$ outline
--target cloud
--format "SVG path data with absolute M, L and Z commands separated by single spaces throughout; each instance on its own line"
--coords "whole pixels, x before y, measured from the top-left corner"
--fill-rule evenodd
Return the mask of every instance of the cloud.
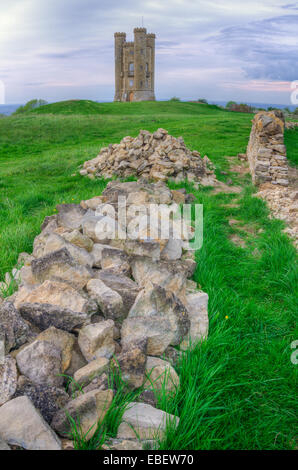
M 285 102 L 287 95 L 284 88 L 268 86 L 267 93 L 251 83 L 288 82 L 298 78 L 297 13 L 298 3 L 279 0 L 251 0 L 247 3 L 236 0 L 217 1 L 213 0 L 125 0 L 11 0 L 1 0 L 0 33 L 0 52 L 1 56 L 0 79 L 5 80 L 8 99 L 12 102 L 20 102 L 39 97 L 49 100 L 56 100 L 81 97 L 102 100 L 112 100 L 114 93 L 114 31 L 127 31 L 127 40 L 133 40 L 133 27 L 142 25 L 142 17 L 147 30 L 157 34 L 156 51 L 156 93 L 159 98 L 167 98 L 176 95 L 184 99 L 204 96 L 209 99 L 257 99 L 265 94 L 267 101 Z

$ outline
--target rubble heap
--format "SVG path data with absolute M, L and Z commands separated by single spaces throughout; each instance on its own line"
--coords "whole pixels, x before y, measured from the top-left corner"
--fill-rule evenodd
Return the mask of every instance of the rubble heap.
M 273 186 L 269 184 L 265 184 L 261 186 L 259 191 L 254 195 L 263 199 L 267 202 L 272 213 L 269 217 L 273 216 L 286 222 L 289 226 L 284 229 L 284 232 L 288 234 L 294 241 L 294 245 L 298 248 L 298 221 L 297 217 L 298 211 L 298 190 L 296 189 L 286 188 Z
M 123 138 L 119 144 L 112 144 L 102 149 L 97 157 L 84 163 L 83 168 L 79 173 L 93 177 L 100 177 L 111 178 L 115 176 L 123 178 L 131 176 L 142 176 L 150 180 L 159 181 L 165 181 L 170 178 L 177 182 L 187 180 L 192 182 L 196 181 L 206 185 L 212 185 L 215 180 L 212 164 L 207 156 L 201 158 L 199 152 L 189 150 L 186 146 L 182 137 L 176 138 L 168 134 L 167 130 L 159 129 L 152 134 L 145 130 L 141 130 L 138 136 L 134 138 L 128 136 Z
M 73 448 L 70 417 L 79 422 L 81 430 L 91 438 L 100 422 L 113 404 L 115 389 L 109 380 L 110 372 L 120 370 L 128 390 L 141 389 L 140 397 L 126 409 L 118 430 L 117 439 L 106 444 L 113 449 L 141 449 L 143 442 L 163 436 L 167 423 L 179 424 L 179 418 L 156 408 L 156 393 L 164 387 L 170 401 L 179 387 L 179 378 L 175 370 L 176 359 L 186 350 L 206 338 L 208 331 L 207 294 L 198 290 L 195 282 L 190 279 L 196 267 L 192 252 L 185 249 L 192 232 L 190 226 L 183 240 L 154 238 L 116 239 L 100 229 L 103 219 L 120 224 L 118 196 L 126 196 L 128 206 L 138 205 L 185 203 L 184 190 L 172 191 L 162 182 L 153 184 L 138 182 L 110 182 L 101 196 L 75 204 L 64 204 L 57 206 L 57 214 L 46 218 L 34 243 L 33 254 L 20 254 L 21 269 L 14 273 L 19 282 L 18 291 L 0 305 L 0 333 L 5 345 L 5 357 L 0 369 L 0 448 L 15 446 L 27 449 L 50 449 Z M 107 203 L 116 209 L 114 216 L 103 215 Z M 134 216 L 128 215 L 128 223 Z

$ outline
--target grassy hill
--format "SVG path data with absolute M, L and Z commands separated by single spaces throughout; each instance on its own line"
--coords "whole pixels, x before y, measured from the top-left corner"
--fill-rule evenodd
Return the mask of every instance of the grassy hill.
M 289 449 L 295 447 L 296 427 L 296 392 L 294 387 L 297 370 L 290 360 L 291 353 L 290 342 L 298 338 L 295 326 L 297 307 L 297 272 L 295 268 L 296 252 L 289 239 L 282 232 L 283 222 L 268 218 L 268 211 L 263 201 L 252 197 L 255 190 L 252 186 L 248 175 L 242 176 L 230 170 L 227 157 L 245 152 L 253 115 L 228 112 L 217 107 L 193 103 L 171 102 L 121 103 L 96 103 L 89 101 L 68 101 L 44 106 L 22 115 L 0 119 L 0 278 L 15 265 L 19 253 L 23 251 L 31 252 L 34 238 L 39 232 L 44 216 L 54 214 L 56 204 L 63 202 L 76 202 L 100 194 L 106 183 L 102 180 L 92 180 L 78 176 L 76 168 L 86 160 L 95 157 L 102 146 L 118 142 L 126 135 L 136 136 L 140 129 L 155 130 L 161 126 L 177 137 L 182 135 L 188 147 L 207 155 L 216 164 L 218 177 L 224 180 L 229 178 L 243 189 L 240 194 L 213 194 L 211 189 L 195 190 L 190 184 L 184 186 L 194 194 L 197 202 L 204 204 L 204 245 L 196 255 L 198 265 L 194 278 L 209 295 L 210 334 L 208 340 L 201 347 L 190 353 L 179 370 L 181 388 L 175 400 L 158 404 L 161 408 L 181 416 L 178 432 L 168 435 L 161 447 L 165 449 Z M 298 131 L 287 131 L 286 138 L 289 159 L 294 164 L 298 156 Z M 245 244 L 239 247 L 230 239 L 236 234 Z M 238 228 L 229 224 L 229 219 L 238 219 L 241 223 Z

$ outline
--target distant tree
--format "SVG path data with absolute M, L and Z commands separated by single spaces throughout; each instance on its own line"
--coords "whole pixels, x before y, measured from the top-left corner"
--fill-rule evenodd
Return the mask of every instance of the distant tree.
M 28 102 L 23 106 L 18 107 L 14 114 L 20 114 L 26 112 L 44 105 L 48 104 L 48 102 L 44 100 L 40 99 L 33 99 Z
M 266 109 L 269 111 L 273 111 L 275 108 L 270 106 Z
M 205 99 L 198 99 L 198 102 L 202 104 L 208 104 L 208 101 Z
M 293 114 L 298 115 L 298 108 L 296 108 L 293 113 Z
M 238 104 L 234 101 L 230 101 L 226 104 L 226 108 L 228 109 L 232 109 L 231 108 L 236 105 Z
M 254 108 L 244 103 L 239 104 L 235 103 L 237 102 L 231 101 L 227 103 L 226 108 L 230 110 L 230 111 L 248 113 L 253 113 L 254 109 Z
M 182 100 L 178 97 L 175 97 L 175 96 L 171 98 L 170 101 L 179 102 Z
M 4 114 L 0 114 L 0 119 L 3 118 L 8 117 Z

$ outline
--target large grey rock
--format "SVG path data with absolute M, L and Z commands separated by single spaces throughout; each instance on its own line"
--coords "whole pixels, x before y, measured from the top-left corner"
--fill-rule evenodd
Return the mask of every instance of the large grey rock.
M 82 368 L 86 365 L 87 365 L 87 362 L 82 353 L 78 344 L 77 339 L 76 341 L 73 348 L 72 353 L 70 364 L 68 368 L 65 372 L 65 375 L 72 377 L 73 377 L 76 371 Z
M 82 221 L 87 211 L 77 204 L 62 204 L 56 206 L 58 212 L 57 217 L 58 226 L 62 226 L 73 230 L 81 228 Z
M 119 370 L 122 379 L 130 388 L 134 389 L 138 388 L 142 386 L 145 378 L 146 355 L 147 345 L 147 340 L 141 340 L 135 343 L 131 343 L 127 349 L 122 350 L 120 354 L 113 360 L 113 364 L 115 368 Z
M 61 281 L 65 281 L 77 288 L 82 289 L 92 277 L 92 271 L 84 266 L 77 264 L 66 248 L 61 248 L 61 249 L 51 252 L 31 262 L 32 271 L 34 275 L 39 282 L 43 282 L 46 280 Z
M 138 438 L 141 439 L 163 439 L 167 425 L 170 424 L 174 427 L 177 427 L 179 423 L 179 418 L 175 416 L 153 407 L 147 404 L 133 402 L 128 405 L 128 409 L 124 412 L 121 423 L 118 429 L 117 438 L 132 439 Z
M 18 348 L 22 345 L 28 340 L 30 332 L 29 326 L 23 319 L 12 303 L 8 301 L 4 301 L 0 306 L 0 339 L 3 338 L 5 346 L 5 352 L 8 353 L 12 348 Z
M 97 323 L 88 325 L 82 328 L 79 333 L 78 342 L 81 350 L 84 356 L 88 362 L 92 361 L 97 358 L 102 357 L 111 358 L 114 353 L 115 349 L 115 344 L 113 339 L 114 333 L 114 323 L 111 319 Z
M 46 385 L 42 385 L 35 383 L 31 382 L 26 376 L 21 375 L 18 380 L 17 385 L 17 389 L 15 393 L 14 398 L 21 396 L 27 396 L 32 402 L 35 407 L 42 415 L 46 422 L 50 423 L 55 413 L 65 406 L 69 400 L 69 396 L 64 389 L 53 386 Z
M 148 356 L 146 364 L 146 380 L 143 387 L 147 390 L 162 391 L 162 390 L 168 393 L 176 392 L 179 386 L 179 377 L 174 369 L 169 362 L 159 358 L 155 357 Z
M 208 294 L 201 292 L 197 292 L 186 295 L 188 313 L 190 321 L 190 327 L 188 335 L 184 339 L 180 347 L 184 350 L 190 347 L 194 347 L 208 336 L 209 319 L 208 318 Z
M 182 303 L 172 292 L 168 291 L 162 287 L 148 284 L 146 288 L 139 293 L 133 306 L 130 311 L 128 316 L 123 323 L 121 332 L 122 344 L 126 345 L 144 336 L 148 338 L 147 354 L 151 355 L 161 356 L 169 345 L 178 345 L 184 336 L 188 333 L 190 324 L 186 308 Z
M 0 440 L 0 451 L 11 450 L 9 446 L 1 439 Z
M 62 386 L 63 382 L 63 378 L 61 375 L 61 349 L 56 347 L 55 345 L 46 341 L 35 340 L 35 341 L 22 349 L 16 356 L 17 365 L 21 373 L 34 382 L 42 385 L 57 386 Z
M 107 319 L 117 320 L 122 318 L 124 314 L 124 307 L 123 303 L 122 298 L 118 293 L 107 286 L 104 282 L 99 279 L 91 279 L 87 284 L 86 288 L 91 298 L 96 301 L 102 312 Z
M 73 400 L 69 401 L 65 407 L 54 415 L 51 426 L 54 429 L 63 437 L 71 431 L 70 417 L 75 420 L 79 429 L 83 435 L 87 435 L 88 440 L 92 437 L 96 431 L 98 422 L 102 421 L 112 402 L 113 396 L 113 391 L 111 390 L 97 391 L 99 390 L 94 390 L 79 396 Z
M 72 356 L 72 352 L 75 341 L 75 336 L 61 329 L 58 329 L 53 326 L 43 331 L 43 332 L 38 335 L 36 339 L 42 341 L 46 341 L 50 343 L 55 345 L 57 348 L 61 350 L 61 370 L 63 374 L 67 368 L 69 368 Z
M 94 244 L 92 240 L 88 237 L 80 232 L 80 231 L 76 229 L 70 232 L 65 232 L 61 235 L 65 240 L 74 245 L 82 249 L 84 249 L 90 252 L 93 250 L 93 246 Z
M 72 331 L 76 327 L 82 326 L 90 321 L 90 317 L 88 314 L 81 312 L 75 312 L 70 309 L 44 303 L 43 304 L 35 303 L 22 303 L 19 310 L 23 318 L 31 322 L 41 330 L 44 330 L 52 326 L 67 331 Z
M 17 383 L 17 374 L 16 361 L 8 354 L 4 359 L 3 363 L 0 362 L 0 406 L 11 399 L 16 391 Z
M 84 248 L 78 246 L 66 240 L 66 236 L 70 234 L 66 231 L 63 237 L 55 233 L 50 234 L 46 241 L 43 254 L 44 256 L 50 253 L 61 249 L 66 248 L 76 263 L 80 264 L 80 265 L 92 267 L 94 262 L 92 255 Z M 82 237 L 88 238 L 81 234 Z M 93 242 L 89 239 L 91 243 Z
M 74 377 L 75 383 L 81 386 L 86 386 L 94 379 L 102 375 L 106 371 L 108 370 L 109 364 L 109 360 L 103 357 L 94 360 L 75 372 Z
M 101 265 L 102 269 L 109 269 L 118 274 L 126 275 L 130 275 L 130 269 L 129 258 L 127 254 L 122 250 L 113 248 L 113 247 L 109 248 L 105 247 L 102 251 L 102 256 Z
M 94 243 L 91 253 L 91 254 L 93 258 L 93 265 L 94 267 L 101 268 L 102 254 L 103 249 L 106 248 L 110 248 L 110 246 L 108 245 L 98 243 Z
M 96 277 L 103 281 L 105 285 L 117 292 L 122 298 L 123 303 L 125 312 L 128 313 L 134 302 L 140 290 L 139 286 L 133 280 L 126 276 L 118 274 L 113 273 L 113 271 L 103 269 L 99 271 Z
M 15 305 L 18 309 L 23 303 L 42 304 L 48 304 L 59 307 L 69 309 L 75 312 L 94 313 L 97 311 L 96 302 L 91 302 L 87 295 L 82 292 L 79 292 L 68 284 L 61 282 L 46 280 L 41 285 L 37 286 L 32 289 L 28 289 L 25 287 L 20 288 L 15 299 Z
M 164 260 L 158 261 L 154 261 L 148 258 L 135 257 L 131 260 L 132 272 L 133 277 L 138 284 L 138 285 L 144 287 L 149 282 L 157 284 L 174 293 L 177 295 L 182 292 L 185 287 L 186 279 L 190 276 L 186 265 L 181 261 L 168 261 Z
M 16 445 L 28 450 L 61 450 L 61 442 L 55 433 L 45 421 L 27 396 L 20 396 L 4 404 L 0 409 L 0 437 L 6 442 L 11 445 Z

